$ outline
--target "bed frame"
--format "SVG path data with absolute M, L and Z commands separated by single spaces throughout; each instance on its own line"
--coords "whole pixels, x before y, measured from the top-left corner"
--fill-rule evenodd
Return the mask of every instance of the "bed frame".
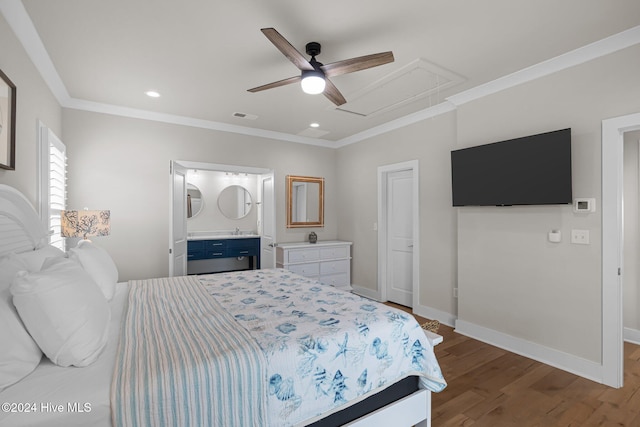
M 309 424 L 314 427 L 320 427 L 342 425 L 354 427 L 364 427 L 374 425 L 412 426 L 431 427 L 431 391 L 421 388 L 418 377 L 409 377 L 364 400 Z M 22 193 L 9 186 L 0 184 L 0 257 L 12 252 L 20 253 L 40 248 L 47 244 L 48 233 L 32 205 Z M 432 333 L 427 333 L 434 344 L 441 342 L 443 337 Z

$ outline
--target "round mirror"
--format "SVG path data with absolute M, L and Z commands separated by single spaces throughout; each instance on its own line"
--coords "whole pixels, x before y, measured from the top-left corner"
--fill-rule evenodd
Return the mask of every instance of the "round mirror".
M 231 185 L 222 190 L 222 191 L 218 197 L 218 207 L 224 216 L 230 219 L 240 219 L 248 215 L 252 206 L 252 200 L 249 191 L 240 185 Z
M 201 192 L 198 187 L 190 183 L 187 183 L 187 218 L 191 218 L 195 216 L 200 213 L 203 207 L 203 201 Z

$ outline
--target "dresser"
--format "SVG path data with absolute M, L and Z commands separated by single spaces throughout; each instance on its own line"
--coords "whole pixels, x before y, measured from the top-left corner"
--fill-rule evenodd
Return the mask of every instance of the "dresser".
M 350 261 L 351 257 L 351 242 L 339 241 L 324 241 L 313 244 L 307 242 L 303 243 L 281 243 L 276 246 L 276 267 L 285 269 L 319 281 L 323 283 L 347 290 L 351 289 Z

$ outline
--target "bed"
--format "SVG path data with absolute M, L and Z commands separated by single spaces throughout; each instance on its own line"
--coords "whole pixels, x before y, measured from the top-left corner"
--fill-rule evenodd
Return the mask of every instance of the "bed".
M 102 286 L 106 275 L 92 276 L 97 286 L 78 286 L 73 292 L 90 292 L 97 305 L 89 313 L 98 320 L 74 353 L 48 349 L 49 334 L 41 338 L 33 329 L 33 314 L 16 284 L 11 289 L 17 310 L 7 306 L 7 267 L 0 274 L 0 287 L 5 305 L 3 316 L 18 315 L 46 355 L 30 361 L 35 368 L 0 391 L 0 425 L 241 425 L 290 426 L 361 425 L 430 426 L 431 393 L 447 386 L 433 353 L 433 341 L 408 314 L 280 269 L 141 280 Z M 44 276 L 50 271 L 82 268 L 90 277 L 97 269 L 74 251 L 62 256 L 46 246 L 46 237 L 38 218 L 28 201 L 13 188 L 0 185 L 0 263 L 44 253 L 40 272 L 16 273 L 13 283 Z M 61 316 L 83 316 L 66 306 Z

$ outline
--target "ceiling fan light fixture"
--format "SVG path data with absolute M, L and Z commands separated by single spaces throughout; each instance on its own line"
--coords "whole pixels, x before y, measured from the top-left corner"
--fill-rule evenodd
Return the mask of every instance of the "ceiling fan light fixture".
M 324 75 L 321 71 L 315 70 L 304 70 L 302 74 L 301 86 L 303 91 L 308 94 L 319 94 L 323 92 L 326 84 Z

